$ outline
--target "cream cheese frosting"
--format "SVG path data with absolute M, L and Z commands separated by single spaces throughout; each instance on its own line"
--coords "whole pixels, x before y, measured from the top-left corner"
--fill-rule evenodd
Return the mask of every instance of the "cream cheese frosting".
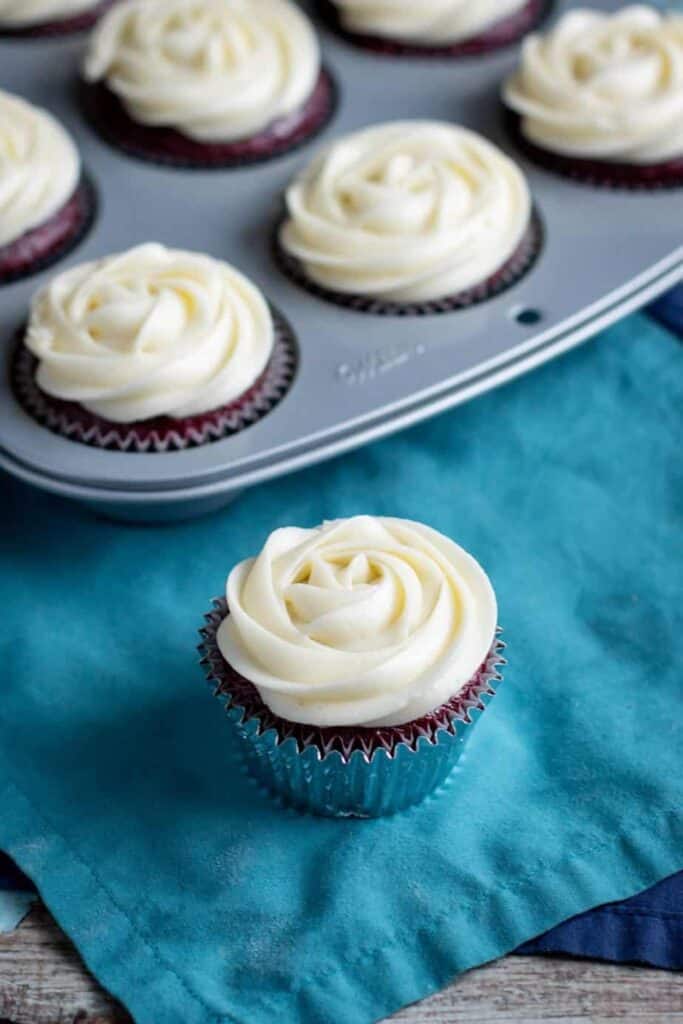
M 218 645 L 227 662 L 256 686 L 266 706 L 285 720 L 318 726 L 348 726 L 371 727 L 397 725 L 422 717 L 457 694 L 482 665 L 494 640 L 498 609 L 492 586 L 480 565 L 456 543 L 426 525 L 400 519 L 362 515 L 325 523 L 316 529 L 281 528 L 272 533 L 258 556 L 236 565 L 226 582 L 229 613 L 218 630 Z
M 520 66 L 503 88 L 506 105 L 522 117 L 521 130 L 530 141 L 548 150 L 568 156 L 645 165 L 683 156 L 683 14 L 663 14 L 646 5 L 631 5 L 611 15 L 588 9 L 571 10 L 546 34 L 529 35 L 523 46 Z
M 280 243 L 285 252 L 299 260 L 310 279 L 335 291 L 401 302 L 426 301 L 456 294 L 487 279 L 508 261 L 518 246 L 529 224 L 531 202 L 526 180 L 516 165 L 496 147 L 474 132 L 445 122 L 409 121 L 377 125 L 345 137 L 323 150 L 286 191 L 287 217 L 280 231 Z
M 74 194 L 80 175 L 80 158 L 75 145 L 66 131 L 50 113 L 0 89 L 0 246 L 11 244 L 27 232 L 50 219 Z
M 63 20 L 83 13 L 96 7 L 101 0 L 0 0 L 0 27 L 17 28 L 28 27 Z
M 447 45 L 472 38 L 526 6 L 527 0 L 418 0 L 334 0 L 343 27 L 353 32 L 420 44 Z
M 39 359 L 36 377 L 39 388 L 54 397 L 75 402 L 110 421 L 127 423 L 163 415 L 181 419 L 226 405 L 249 389 L 265 368 L 274 345 L 274 327 L 264 296 L 247 278 L 226 263 L 207 256 L 148 243 L 118 255 L 76 266 L 55 277 L 38 293 L 32 304 L 25 345 Z
M 320 73 L 319 47 L 312 26 L 303 13 L 289 0 L 122 0 L 105 15 L 93 33 L 84 69 L 86 81 L 105 80 L 135 121 L 146 125 L 172 127 L 200 143 L 227 142 L 249 137 L 298 111 L 311 95 Z

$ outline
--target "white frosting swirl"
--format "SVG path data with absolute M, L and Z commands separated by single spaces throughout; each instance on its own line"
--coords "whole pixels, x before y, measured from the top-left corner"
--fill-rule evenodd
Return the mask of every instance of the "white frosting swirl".
M 425 525 L 400 519 L 361 516 L 326 523 L 315 529 L 282 528 L 271 534 L 258 557 L 238 564 L 227 580 L 227 597 L 230 613 L 219 627 L 218 644 L 225 659 L 257 687 L 264 702 L 276 714 L 290 721 L 319 726 L 375 726 L 400 724 L 417 719 L 449 700 L 471 679 L 485 659 L 496 634 L 497 604 L 490 582 L 479 564 L 454 542 Z
M 15 28 L 27 27 L 66 19 L 92 9 L 98 4 L 101 0 L 0 0 L 0 27 Z
M 321 70 L 318 43 L 308 19 L 288 0 L 123 0 L 106 14 L 93 33 L 84 71 L 87 81 L 105 79 L 109 88 L 119 97 L 134 120 L 149 126 L 171 126 L 197 141 L 226 142 L 248 137 L 297 111 L 311 95 Z
M 550 151 L 572 156 L 645 165 L 683 156 L 683 15 L 664 15 L 645 5 L 628 6 L 611 15 L 587 9 L 576 9 L 563 16 L 548 34 L 529 36 L 523 46 L 520 68 L 506 83 L 503 95 L 508 106 L 522 116 L 521 131 L 531 141 Z
M 52 115 L 0 89 L 0 247 L 9 244 L 49 219 L 70 199 L 76 188 L 80 174 L 80 158 L 75 145 L 65 130 Z
M 261 374 L 272 351 L 274 336 L 272 318 L 262 294 L 247 279 L 228 264 L 200 254 L 169 249 L 150 243 L 99 261 L 79 265 L 55 277 L 33 300 L 25 344 L 38 358 L 37 383 L 44 392 L 58 398 L 78 402 L 87 409 L 111 421 L 128 423 L 161 415 L 182 418 L 217 408 L 242 395 Z
M 524 7 L 528 0 L 417 0 L 334 0 L 344 28 L 356 33 L 367 34 L 417 44 L 446 45 L 470 39 Z
M 423 301 L 451 296 L 487 279 L 507 261 L 519 244 L 529 222 L 531 203 L 526 181 L 517 166 L 490 142 L 470 131 L 448 123 L 411 121 L 377 125 L 346 137 L 326 148 L 288 189 L 286 196 L 288 216 L 280 232 L 282 248 L 301 262 L 310 279 L 339 292 L 373 296 L 390 301 Z

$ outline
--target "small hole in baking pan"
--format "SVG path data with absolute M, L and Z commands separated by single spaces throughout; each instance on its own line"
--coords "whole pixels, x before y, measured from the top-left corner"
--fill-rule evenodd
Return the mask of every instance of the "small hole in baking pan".
M 516 306 L 510 312 L 510 317 L 522 326 L 533 326 L 539 323 L 543 318 L 543 313 L 538 309 L 532 307 L 520 306 Z

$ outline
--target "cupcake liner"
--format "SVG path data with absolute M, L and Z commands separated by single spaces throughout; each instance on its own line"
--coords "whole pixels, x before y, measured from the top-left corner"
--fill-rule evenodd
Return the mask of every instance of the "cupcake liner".
M 288 278 L 317 297 L 351 310 L 358 312 L 384 316 L 420 316 L 449 313 L 467 308 L 493 298 L 515 285 L 533 267 L 542 249 L 544 237 L 543 224 L 539 213 L 534 208 L 527 229 L 519 245 L 511 257 L 496 271 L 481 283 L 451 296 L 436 300 L 406 303 L 391 302 L 369 296 L 342 293 L 322 286 L 309 278 L 301 262 L 284 251 L 279 242 L 280 223 L 275 230 L 273 248 L 274 261 Z
M 154 453 L 183 450 L 220 440 L 233 435 L 255 423 L 266 415 L 280 402 L 292 384 L 298 364 L 298 353 L 294 334 L 288 322 L 278 312 L 272 310 L 275 332 L 274 349 L 265 371 L 245 394 L 225 406 L 191 417 L 178 420 L 162 416 L 132 423 L 114 423 L 89 412 L 77 403 L 61 400 L 45 394 L 37 385 L 35 375 L 38 360 L 23 344 L 23 330 L 19 333 L 10 368 L 11 386 L 17 401 L 32 418 L 54 433 L 74 441 L 102 449 L 134 453 Z
M 355 45 L 381 55 L 400 57 L 453 58 L 482 56 L 515 44 L 544 21 L 553 7 L 553 0 L 528 0 L 524 7 L 498 22 L 476 36 L 456 43 L 439 45 L 412 43 L 400 40 L 394 40 L 370 34 L 356 33 L 344 27 L 338 10 L 332 0 L 318 0 L 318 7 L 322 18 L 336 33 Z
M 93 9 L 74 16 L 29 26 L 13 28 L 0 28 L 0 38 L 33 39 L 44 39 L 48 37 L 56 37 L 85 31 L 93 27 L 98 20 L 117 0 L 101 0 Z
M 602 188 L 634 190 L 665 190 L 683 186 L 683 153 L 680 158 L 649 165 L 633 164 L 580 158 L 562 155 L 545 149 L 526 138 L 521 127 L 522 117 L 505 106 L 504 118 L 507 131 L 514 144 L 534 163 L 555 174 L 580 183 Z
M 93 225 L 97 210 L 97 196 L 94 186 L 88 177 L 83 175 L 75 191 L 66 204 L 44 223 L 28 231 L 18 239 L 0 248 L 0 285 L 12 283 L 42 271 L 67 255 L 80 243 Z
M 202 666 L 236 729 L 248 771 L 268 792 L 300 810 L 330 817 L 377 817 L 396 813 L 422 801 L 447 779 L 460 757 L 475 722 L 493 696 L 502 677 L 497 669 L 506 663 L 502 655 L 505 646 L 497 633 L 486 660 L 458 695 L 425 717 L 399 726 L 370 729 L 343 727 L 318 728 L 289 722 L 272 713 L 261 699 L 256 688 L 225 661 L 217 644 L 217 630 L 228 612 L 227 601 L 214 598 L 212 610 L 205 615 L 206 624 L 200 631 L 202 641 L 199 647 Z
M 298 111 L 273 123 L 270 127 L 250 138 L 224 143 L 200 143 L 172 128 L 146 126 L 133 120 L 117 96 L 103 83 L 80 83 L 81 103 L 86 116 L 94 129 L 104 140 L 131 156 L 158 164 L 187 169 L 228 169 L 264 162 L 290 152 L 314 138 L 328 123 L 336 110 L 338 95 L 337 85 L 329 71 L 323 68 L 311 96 Z

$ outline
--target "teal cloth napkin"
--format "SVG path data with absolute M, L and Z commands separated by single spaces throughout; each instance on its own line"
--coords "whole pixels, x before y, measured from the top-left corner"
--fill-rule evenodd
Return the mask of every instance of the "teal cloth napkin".
M 81 509 L 0 478 L 0 588 L 3 695 L 0 704 L 0 843 L 28 873 L 99 979 L 128 1006 L 139 1024 L 366 1024 L 441 987 L 460 971 L 509 951 L 520 942 L 597 903 L 625 897 L 683 866 L 681 691 L 681 414 L 683 354 L 672 334 L 636 316 L 582 348 L 526 377 L 431 422 L 341 459 L 251 491 L 232 507 L 205 520 L 163 528 L 138 528 L 98 521 Z M 257 550 L 270 530 L 284 524 L 304 525 L 361 511 L 422 519 L 457 539 L 483 561 L 497 587 L 509 658 L 505 682 L 477 726 L 461 766 L 442 793 L 402 816 L 370 822 L 318 820 L 282 809 L 257 790 L 242 773 L 228 724 L 203 682 L 195 651 L 197 627 L 232 564 Z

